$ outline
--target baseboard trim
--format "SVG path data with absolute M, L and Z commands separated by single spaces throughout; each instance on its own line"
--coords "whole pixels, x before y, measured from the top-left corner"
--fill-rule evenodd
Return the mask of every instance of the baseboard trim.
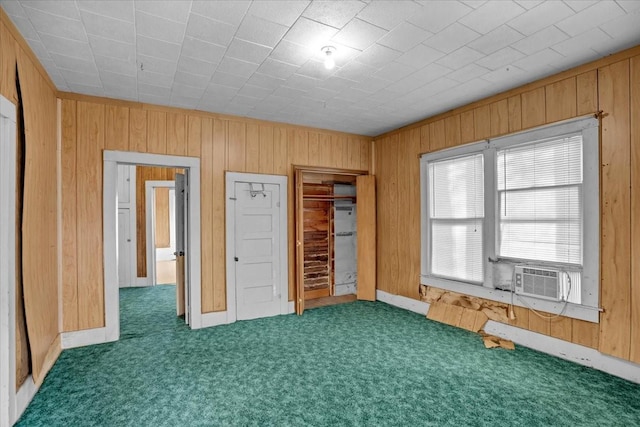
M 290 314 L 295 313 L 295 302 L 293 301 L 288 301 L 288 310 L 287 314 Z
M 62 349 L 67 349 L 80 347 L 108 342 L 107 335 L 107 330 L 106 326 L 101 328 L 97 328 L 70 332 L 63 332 L 61 341 L 62 345 Z
M 640 383 L 640 365 L 611 356 L 606 355 L 594 349 L 555 338 L 509 325 L 489 320 L 484 328 L 487 333 L 511 340 L 517 344 L 567 360 L 611 374 L 636 383 Z
M 223 312 L 218 312 L 202 313 L 201 320 L 201 328 L 205 328 L 210 327 L 227 324 L 229 323 L 228 320 L 227 311 L 221 311 Z
M 419 314 L 426 315 L 429 309 L 429 304 L 425 302 L 402 296 L 398 295 L 394 295 L 377 289 L 376 294 L 376 299 L 382 302 L 401 308 L 414 312 Z
M 640 365 L 621 359 L 603 354 L 594 349 L 506 324 L 489 320 L 484 327 L 485 332 L 506 339 L 510 340 L 519 345 L 608 373 L 635 383 L 640 383 Z M 429 304 L 424 302 L 398 295 L 394 295 L 377 289 L 377 299 L 388 304 L 424 315 L 428 312 Z
M 15 416 L 13 422 L 17 422 L 24 412 L 30 403 L 37 392 L 39 388 L 34 382 L 32 377 L 30 374 L 25 380 L 18 390 L 16 394 Z

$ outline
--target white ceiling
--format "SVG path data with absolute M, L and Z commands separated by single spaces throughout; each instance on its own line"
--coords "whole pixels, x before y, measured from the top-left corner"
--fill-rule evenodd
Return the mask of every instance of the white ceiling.
M 627 48 L 640 43 L 640 0 L 592 1 L 581 0 L 413 1 L 293 1 L 129 1 L 20 1 L 0 0 L 0 4 L 11 18 L 60 90 L 338 130 L 372 136 Z M 326 45 L 336 46 L 336 68 L 329 71 L 323 67 L 320 48 Z

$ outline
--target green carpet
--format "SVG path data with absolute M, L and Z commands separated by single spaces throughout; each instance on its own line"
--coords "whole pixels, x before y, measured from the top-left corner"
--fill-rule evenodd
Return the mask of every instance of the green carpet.
M 356 302 L 311 310 L 301 317 L 290 315 L 247 321 L 195 331 L 177 327 L 113 343 L 64 351 L 18 425 L 25 426 L 496 426 L 640 426 L 640 386 L 603 373 L 518 346 L 514 352 L 501 349 L 486 350 L 477 334 L 427 320 L 422 316 L 381 303 Z
M 120 335 L 121 339 L 133 338 L 176 329 L 188 329 L 183 319 L 176 316 L 176 292 L 175 285 L 157 285 L 153 287 L 137 288 L 126 288 L 120 289 Z

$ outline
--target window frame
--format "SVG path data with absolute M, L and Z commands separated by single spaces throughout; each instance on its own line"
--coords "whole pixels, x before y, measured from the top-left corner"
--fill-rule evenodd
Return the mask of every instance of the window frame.
M 563 315 L 570 317 L 597 323 L 599 318 L 600 246 L 600 225 L 599 122 L 597 118 L 589 116 L 569 120 L 495 138 L 482 140 L 461 146 L 424 154 L 420 158 L 421 216 L 421 284 L 434 286 L 449 290 L 518 306 L 530 306 L 535 309 L 557 314 L 564 309 Z M 499 216 L 498 207 L 499 203 L 496 172 L 498 150 L 552 138 L 578 134 L 582 133 L 583 159 L 582 206 L 583 212 L 582 247 L 583 255 L 580 304 L 558 302 L 523 296 L 514 297 L 511 291 L 494 288 L 492 260 L 497 260 Z M 428 234 L 431 229 L 431 221 L 429 211 L 429 179 L 428 164 L 435 161 L 475 154 L 482 153 L 484 157 L 484 208 L 483 237 L 484 281 L 481 285 L 430 275 L 431 241 Z M 509 258 L 500 261 L 512 265 L 532 261 Z M 535 261 L 536 265 L 568 267 L 564 264 Z

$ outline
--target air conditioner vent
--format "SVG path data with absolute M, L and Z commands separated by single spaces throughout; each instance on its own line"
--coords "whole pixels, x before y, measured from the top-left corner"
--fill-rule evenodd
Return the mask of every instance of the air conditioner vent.
M 561 285 L 562 275 L 562 271 L 546 267 L 523 265 L 515 266 L 514 276 L 515 278 L 515 292 L 516 294 L 557 301 L 562 300 L 562 289 Z

